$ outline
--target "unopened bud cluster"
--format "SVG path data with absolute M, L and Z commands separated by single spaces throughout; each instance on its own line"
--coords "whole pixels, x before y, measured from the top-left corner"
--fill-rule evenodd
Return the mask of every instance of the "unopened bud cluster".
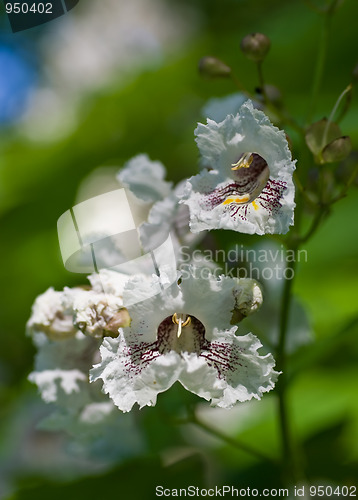
M 248 59 L 252 60 L 256 62 L 262 62 L 268 53 L 270 49 L 271 43 L 269 38 L 265 35 L 261 33 L 253 33 L 248 35 L 243 38 L 240 45 L 241 49 Z

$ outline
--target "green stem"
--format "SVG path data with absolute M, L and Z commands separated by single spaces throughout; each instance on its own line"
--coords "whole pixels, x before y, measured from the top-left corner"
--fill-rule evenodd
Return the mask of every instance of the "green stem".
M 355 180 L 358 174 L 358 163 L 353 170 L 353 171 L 344 188 L 339 195 L 338 195 L 330 200 L 330 204 L 336 203 L 338 201 L 345 197 L 348 191 L 348 190 Z
M 330 124 L 333 122 L 334 117 L 341 102 L 343 98 L 346 94 L 352 90 L 352 86 L 353 85 L 349 84 L 340 95 L 337 100 L 327 121 L 322 138 L 321 148 L 322 150 L 327 143 L 327 138 Z
M 238 78 L 233 72 L 231 72 L 230 77 L 233 82 L 240 92 L 244 93 L 247 97 L 252 99 L 252 96 L 244 86 Z
M 317 101 L 323 75 L 326 57 L 329 31 L 330 23 L 331 12 L 330 10 L 325 13 L 324 18 L 319 46 L 316 66 L 313 81 L 311 93 L 310 102 L 309 108 L 307 116 L 307 123 L 310 123 L 312 119 L 315 110 L 315 106 Z
M 292 262 L 288 262 L 286 269 L 292 271 L 288 274 L 292 274 L 292 278 L 285 280 L 281 303 L 281 311 L 279 333 L 279 338 L 277 354 L 277 359 L 280 369 L 282 369 L 282 365 L 285 364 L 285 348 L 287 332 L 288 328 L 289 311 L 291 302 L 292 294 L 292 288 L 294 280 L 296 263 L 297 249 L 295 248 L 290 248 L 293 250 L 294 254 Z
M 319 14 L 323 14 L 324 12 L 325 11 L 315 5 L 309 0 L 303 0 L 304 2 L 307 6 L 310 9 L 314 12 L 318 13 Z
M 297 187 L 300 192 L 302 196 L 308 204 L 309 205 L 312 207 L 316 207 L 316 205 L 315 201 L 310 198 L 307 194 L 299 177 L 297 171 L 294 171 L 293 177 L 295 182 L 296 187 Z
M 308 241 L 313 235 L 316 232 L 322 221 L 327 214 L 329 210 L 327 206 L 322 206 L 321 204 L 321 209 L 317 212 L 309 229 L 306 234 L 302 237 L 300 239 L 299 243 L 302 244 Z
M 262 94 L 264 98 L 264 103 L 267 104 L 268 100 L 265 89 L 265 85 L 264 80 L 262 66 L 262 61 L 259 61 L 258 63 L 257 61 L 258 78 L 259 82 L 259 86 L 262 92 Z
M 289 316 L 292 298 L 292 289 L 294 281 L 297 252 L 297 246 L 290 249 L 294 251 L 293 261 L 287 263 L 287 268 L 292 276 L 290 280 L 286 278 L 283 290 L 281 304 L 281 312 L 279 328 L 279 339 L 277 351 L 277 366 L 281 373 L 277 387 L 279 416 L 280 420 L 280 428 L 282 444 L 282 461 L 283 469 L 287 476 L 288 482 L 296 482 L 300 479 L 300 475 L 297 469 L 297 462 L 294 452 L 294 448 L 291 431 L 289 424 L 287 404 L 287 388 L 288 384 L 287 371 L 286 346 Z
M 181 423 L 192 423 L 196 425 L 205 431 L 228 444 L 233 447 L 239 450 L 249 454 L 259 459 L 268 462 L 278 463 L 275 458 L 271 457 L 252 447 L 236 439 L 229 436 L 199 420 L 195 415 L 191 415 L 189 420 L 184 421 Z

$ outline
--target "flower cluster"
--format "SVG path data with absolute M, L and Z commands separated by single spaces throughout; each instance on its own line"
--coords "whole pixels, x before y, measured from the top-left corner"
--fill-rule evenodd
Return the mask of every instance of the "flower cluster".
M 38 348 L 35 369 L 29 379 L 37 384 L 45 402 L 55 402 L 60 410 L 62 421 L 73 427 L 75 415 L 81 421 L 98 423 L 105 420 L 115 407 L 127 413 L 137 403 L 140 407 L 156 405 L 157 395 L 167 390 L 177 381 L 187 390 L 222 408 L 230 408 L 237 403 L 260 397 L 274 387 L 279 373 L 274 370 L 275 362 L 271 354 L 262 355 L 257 351 L 262 345 L 253 333 L 240 336 L 239 322 L 258 310 L 262 302 L 261 288 L 256 281 L 206 273 L 205 279 L 194 265 L 185 275 L 177 271 L 180 263 L 180 247 L 184 244 L 192 246 L 207 234 L 204 230 L 223 228 L 252 234 L 285 233 L 293 222 L 294 196 L 292 177 L 294 166 L 284 133 L 273 126 L 263 112 L 254 108 L 251 102 L 244 102 L 236 115 L 229 115 L 218 123 L 209 119 L 207 125 L 200 124 L 196 130 L 197 142 L 205 167 L 202 172 L 175 187 L 165 180 L 165 169 L 161 163 L 151 161 L 145 154 L 134 157 L 118 174 L 118 180 L 131 199 L 131 207 L 137 206 L 135 216 L 143 252 L 153 254 L 170 233 L 176 250 L 176 265 L 174 269 L 168 266 L 153 274 L 140 265 L 141 258 L 125 264 L 125 273 L 112 269 L 102 269 L 89 276 L 90 286 L 55 292 L 52 288 L 36 299 L 27 328 Z

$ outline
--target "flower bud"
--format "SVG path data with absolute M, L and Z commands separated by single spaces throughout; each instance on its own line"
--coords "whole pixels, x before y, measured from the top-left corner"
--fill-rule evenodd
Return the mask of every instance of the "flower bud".
M 307 129 L 305 137 L 306 143 L 308 147 L 313 154 L 317 163 L 323 163 L 321 154 L 323 149 L 330 143 L 336 139 L 342 136 L 342 133 L 339 126 L 333 122 L 328 122 L 326 118 L 325 118 L 314 123 Z
M 329 163 L 338 162 L 342 161 L 347 158 L 350 153 L 352 149 L 351 141 L 349 136 L 343 136 L 334 140 L 325 147 L 322 152 L 322 159 L 324 163 Z
M 123 308 L 114 314 L 110 320 L 107 323 L 104 329 L 104 336 L 109 336 L 115 338 L 118 336 L 118 332 L 119 328 L 122 328 L 130 326 L 131 320 L 127 309 Z
M 102 338 L 105 336 L 118 337 L 119 333 L 118 329 L 129 325 L 130 319 L 128 312 L 123 306 L 123 303 L 121 298 L 111 294 L 98 293 L 93 291 L 89 291 L 77 299 L 74 304 L 74 317 L 73 321 L 74 325 L 86 335 L 96 338 Z
M 239 322 L 247 316 L 257 311 L 261 307 L 263 299 L 261 288 L 255 280 L 247 278 L 241 278 L 236 280 L 237 282 L 237 287 L 233 291 L 235 299 L 235 305 L 231 320 L 231 324 L 235 324 Z
M 223 77 L 224 78 L 230 77 L 231 73 L 231 68 L 224 63 L 220 60 L 214 57 L 207 56 L 200 59 L 199 64 L 199 73 L 203 76 L 209 78 Z
M 271 43 L 269 38 L 265 35 L 261 33 L 253 33 L 248 35 L 243 38 L 240 45 L 241 49 L 248 59 L 258 62 L 263 61 L 269 51 Z
M 265 84 L 264 86 L 264 90 L 267 96 L 268 100 L 278 108 L 282 107 L 283 102 L 282 95 L 282 94 L 278 87 L 275 86 L 270 84 Z

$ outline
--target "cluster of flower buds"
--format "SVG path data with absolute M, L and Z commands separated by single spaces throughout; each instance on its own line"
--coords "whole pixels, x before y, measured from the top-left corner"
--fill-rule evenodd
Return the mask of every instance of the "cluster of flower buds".
M 312 124 L 306 131 L 306 143 L 311 152 L 313 153 L 316 163 L 321 164 L 339 162 L 347 158 L 350 153 L 352 148 L 351 141 L 349 136 L 343 136 L 340 127 L 335 123 L 324 118 Z

